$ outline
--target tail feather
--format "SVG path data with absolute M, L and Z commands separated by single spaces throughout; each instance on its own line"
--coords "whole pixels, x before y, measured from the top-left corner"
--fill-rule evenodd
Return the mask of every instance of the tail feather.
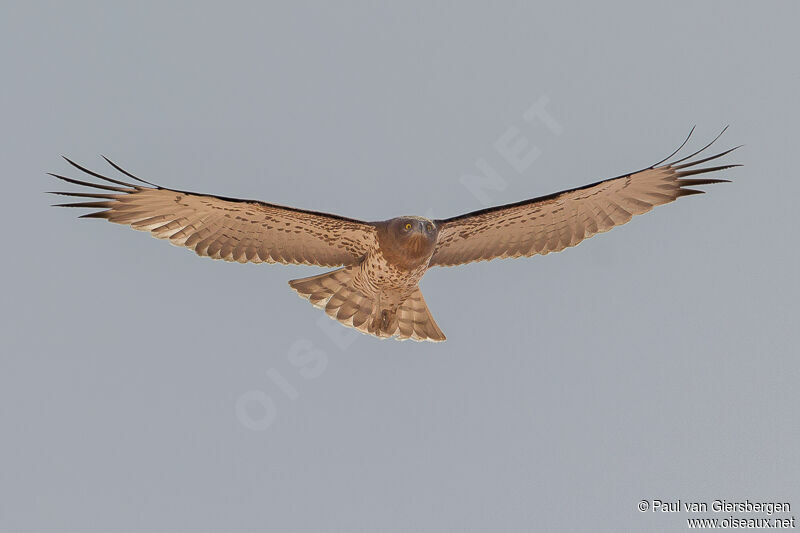
M 401 304 L 397 312 L 397 335 L 401 338 L 409 338 L 417 340 L 445 341 L 446 337 L 440 329 L 433 318 L 426 304 L 422 294 L 418 287 L 415 292 Z
M 348 327 L 352 327 L 364 333 L 383 338 L 395 337 L 399 340 L 411 339 L 421 341 L 442 341 L 446 339 L 431 315 L 418 287 L 394 312 L 379 308 L 375 299 L 362 293 L 354 284 L 354 267 L 345 267 L 325 274 L 290 281 L 289 285 L 302 297 L 307 299 L 316 307 L 324 310 L 327 315 Z

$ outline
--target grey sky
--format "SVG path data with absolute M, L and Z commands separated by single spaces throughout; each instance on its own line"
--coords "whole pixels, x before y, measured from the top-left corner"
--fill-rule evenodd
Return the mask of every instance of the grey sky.
M 687 515 L 637 512 L 639 500 L 790 500 L 800 516 L 797 325 L 798 257 L 794 215 L 800 184 L 792 165 L 798 141 L 797 3 L 670 3 L 657 7 L 611 1 L 563 7 L 515 4 L 398 2 L 392 7 L 352 3 L 129 5 L 17 2 L 0 20 L 2 138 L 5 242 L 0 377 L 0 531 L 685 531 Z M 683 199 L 559 254 L 429 271 L 420 286 L 448 342 L 441 344 L 388 342 L 351 334 L 292 293 L 286 280 L 324 272 L 310 267 L 232 264 L 205 259 L 114 224 L 74 219 L 78 211 L 52 209 L 44 191 L 62 188 L 43 173 L 69 171 L 60 154 L 102 171 L 104 153 L 129 170 L 163 186 L 269 201 L 370 220 L 412 213 L 441 217 L 566 189 L 648 166 L 671 152 L 695 123 L 697 148 L 730 124 L 718 147 L 747 144 L 725 160 L 746 165 L 725 174 L 735 182 L 707 188 L 710 194 Z M 522 135 L 539 154 L 514 169 L 495 144 Z M 488 163 L 499 175 L 498 187 L 476 196 L 463 181 Z M 542 99 L 557 128 L 523 114 Z

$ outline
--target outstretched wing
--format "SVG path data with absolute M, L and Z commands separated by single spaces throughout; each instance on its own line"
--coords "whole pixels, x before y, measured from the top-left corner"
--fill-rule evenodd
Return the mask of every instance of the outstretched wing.
M 710 147 L 722 134 L 700 150 L 675 162 L 661 165 L 674 156 L 686 143 L 664 160 L 642 171 L 594 183 L 586 186 L 516 203 L 485 209 L 448 219 L 435 221 L 440 229 L 438 243 L 429 265 L 449 266 L 499 258 L 517 257 L 556 252 L 575 245 L 592 236 L 628 222 L 635 215 L 646 213 L 656 206 L 671 202 L 682 196 L 705 192 L 687 187 L 729 181 L 721 179 L 689 178 L 693 176 L 722 170 L 741 165 L 730 165 L 694 168 L 700 164 L 720 158 L 738 147 L 703 159 L 686 162 Z
M 136 230 L 149 231 L 153 236 L 193 250 L 199 255 L 229 261 L 304 264 L 324 266 L 337 266 L 353 264 L 377 244 L 375 228 L 368 223 L 338 216 L 249 200 L 242 200 L 166 189 L 138 178 L 106 159 L 115 169 L 139 183 L 130 183 L 107 177 L 89 170 L 65 158 L 74 167 L 89 175 L 111 184 L 90 183 L 55 174 L 50 175 L 68 182 L 97 189 L 103 192 L 57 192 L 53 193 L 92 200 L 57 205 L 65 207 L 101 208 L 81 217 L 103 218 L 116 223 L 129 225 Z

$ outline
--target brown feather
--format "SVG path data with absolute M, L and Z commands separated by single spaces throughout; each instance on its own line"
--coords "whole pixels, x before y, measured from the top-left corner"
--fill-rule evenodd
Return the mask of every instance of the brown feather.
M 711 145 L 713 141 L 700 150 L 671 164 L 650 167 L 638 172 L 534 199 L 481 210 L 436 222 L 440 230 L 436 247 L 429 266 L 449 266 L 498 258 L 528 256 L 559 251 L 579 243 L 589 237 L 626 223 L 635 215 L 646 213 L 656 206 L 671 202 L 682 196 L 704 193 L 699 190 L 684 187 L 727 182 L 723 179 L 687 178 L 691 176 L 728 169 L 741 165 L 726 165 L 703 168 L 691 168 L 698 164 L 714 160 L 731 152 L 734 148 L 712 156 L 679 165 L 674 164 L 696 156 Z
M 108 185 L 83 181 L 55 174 L 51 175 L 66 182 L 123 194 L 105 194 L 81 192 L 54 194 L 112 200 L 104 202 L 77 202 L 59 205 L 70 207 L 102 208 L 106 210 L 86 214 L 81 218 L 104 218 L 116 223 L 129 225 L 135 229 L 150 232 L 154 236 L 194 250 L 197 254 L 230 261 L 276 262 L 325 266 L 341 266 L 355 263 L 377 244 L 375 228 L 372 224 L 344 217 L 261 202 L 214 196 L 133 184 L 101 175 L 65 158 L 70 165 L 91 176 L 113 184 Z M 131 178 L 147 183 L 124 170 L 109 161 L 114 168 Z

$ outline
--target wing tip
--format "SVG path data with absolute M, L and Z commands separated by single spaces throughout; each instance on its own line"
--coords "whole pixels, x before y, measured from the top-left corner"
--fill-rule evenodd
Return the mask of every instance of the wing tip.
M 153 183 L 147 181 L 136 176 L 122 168 L 117 164 L 110 160 L 109 158 L 102 154 L 99 155 L 111 166 L 118 171 L 131 178 L 145 184 L 161 189 L 162 187 Z
M 51 207 L 68 207 L 91 208 L 111 208 L 114 202 L 100 201 L 94 202 L 72 202 L 68 203 L 52 204 Z
M 697 161 L 690 161 L 684 164 L 680 164 L 700 154 L 709 148 L 718 141 L 725 132 L 729 129 L 730 125 L 726 125 L 710 142 L 698 150 L 678 160 L 666 163 L 680 152 L 687 143 L 695 130 L 696 126 L 693 126 L 688 136 L 678 148 L 667 157 L 649 167 L 649 169 L 670 167 L 675 169 L 693 166 L 709 161 L 713 160 L 728 154 L 744 146 L 743 144 L 739 145 L 715 155 L 710 156 Z
M 707 173 L 715 172 L 743 166 L 742 164 L 731 164 L 727 165 L 722 165 L 718 166 L 676 171 L 675 175 L 679 181 L 684 179 L 690 176 Z
M 103 210 L 105 211 L 100 211 L 89 213 L 82 215 L 81 215 L 77 218 L 95 218 L 108 219 L 108 210 Z

